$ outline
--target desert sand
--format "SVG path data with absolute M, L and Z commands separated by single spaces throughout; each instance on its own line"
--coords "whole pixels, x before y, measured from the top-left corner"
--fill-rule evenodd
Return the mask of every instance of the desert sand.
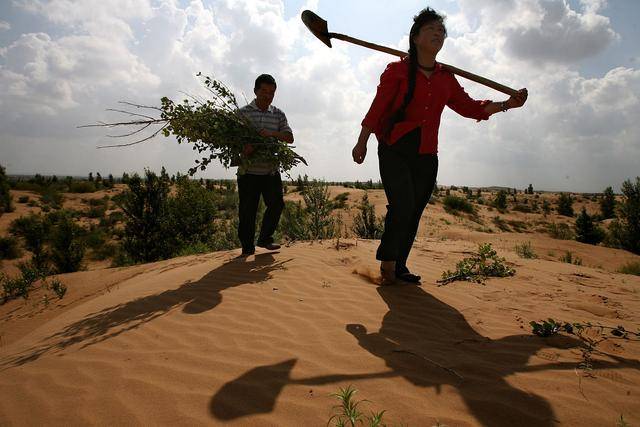
M 298 242 L 272 253 L 258 249 L 257 255 L 239 259 L 239 250 L 191 256 L 124 268 L 105 268 L 94 265 L 91 270 L 57 276 L 69 287 L 66 297 L 43 304 L 41 291 L 34 292 L 27 300 L 13 300 L 0 307 L 0 426 L 45 425 L 150 425 L 325 426 L 337 401 L 330 394 L 353 384 L 365 412 L 386 410 L 384 420 L 390 425 L 429 426 L 614 426 L 622 414 L 629 425 L 640 424 L 640 341 L 607 338 L 591 355 L 591 369 L 585 369 L 582 341 L 565 333 L 544 339 L 532 334 L 529 322 L 550 318 L 570 322 L 587 322 L 637 331 L 640 324 L 640 277 L 615 272 L 622 264 L 640 258 L 625 251 L 554 239 L 537 232 L 532 224 L 528 233 L 477 231 L 479 224 L 444 213 L 440 204 L 428 207 L 408 266 L 423 277 L 422 285 L 379 286 L 375 253 L 378 241 L 350 239 Z M 516 270 L 515 277 L 490 279 L 483 285 L 460 281 L 438 287 L 441 274 L 477 248 L 479 242 L 489 242 Z M 530 242 L 539 259 L 522 259 L 515 253 L 515 243 Z M 583 260 L 583 266 L 564 263 L 557 259 L 568 249 Z M 535 223 L 535 216 L 517 212 L 501 216 Z M 371 195 L 380 214 L 384 209 L 384 194 Z M 358 203 L 357 190 L 331 190 L 352 192 L 350 203 Z M 481 208 L 481 217 L 488 217 L 497 213 Z

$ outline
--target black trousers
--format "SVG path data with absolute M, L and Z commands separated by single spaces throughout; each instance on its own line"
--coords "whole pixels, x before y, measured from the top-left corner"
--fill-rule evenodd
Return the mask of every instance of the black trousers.
M 396 261 L 396 272 L 407 272 L 406 263 L 414 241 L 422 214 L 431 196 L 436 181 L 438 166 L 438 156 L 433 154 L 419 154 L 418 149 L 420 142 L 420 127 L 402 137 L 392 147 L 380 142 L 378 148 L 379 164 L 381 179 L 388 202 L 385 223 L 385 228 L 375 257 L 381 261 Z
M 244 251 L 254 249 L 255 243 L 256 219 L 260 196 L 263 198 L 266 208 L 263 218 L 258 242 L 264 244 L 273 243 L 273 235 L 277 227 L 284 205 L 282 183 L 280 175 L 259 175 L 245 174 L 238 176 L 239 210 L 239 218 L 238 235 Z

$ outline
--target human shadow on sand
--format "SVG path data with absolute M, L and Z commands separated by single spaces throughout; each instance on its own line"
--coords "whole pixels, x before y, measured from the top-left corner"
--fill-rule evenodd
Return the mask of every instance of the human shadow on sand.
M 45 339 L 43 344 L 1 362 L 0 367 L 4 369 L 13 366 L 18 366 L 36 360 L 46 353 L 63 350 L 73 344 L 82 344 L 82 348 L 114 337 L 140 326 L 181 307 L 183 313 L 196 315 L 213 309 L 222 302 L 222 291 L 241 285 L 261 283 L 271 278 L 273 271 L 284 269 L 287 261 L 276 261 L 273 252 L 247 258 L 239 257 L 226 262 L 208 273 L 197 281 L 185 283 L 179 287 L 156 294 L 139 298 L 106 308 L 69 325 L 59 332 Z
M 297 359 L 293 358 L 277 364 L 257 367 L 224 385 L 211 399 L 209 408 L 211 416 L 220 420 L 230 420 L 249 415 L 271 412 L 282 389 L 287 385 L 318 385 L 363 379 L 401 377 L 421 388 L 434 387 L 438 394 L 444 385 L 455 387 L 479 424 L 487 426 L 520 425 L 552 426 L 557 424 L 552 408 L 543 397 L 514 387 L 506 379 L 513 374 L 550 370 L 574 370 L 578 362 L 559 362 L 530 365 L 528 360 L 540 350 L 547 348 L 570 348 L 582 346 L 581 341 L 570 336 L 559 336 L 543 339 L 533 335 L 513 335 L 494 340 L 484 336 L 475 331 L 460 312 L 439 300 L 417 286 L 386 286 L 376 288 L 390 309 L 384 317 L 380 331 L 369 333 L 363 325 L 347 324 L 346 329 L 367 352 L 384 360 L 390 371 L 352 375 L 330 375 L 293 380 L 291 373 Z M 608 354 L 607 359 L 594 362 L 598 369 L 640 368 L 640 362 Z

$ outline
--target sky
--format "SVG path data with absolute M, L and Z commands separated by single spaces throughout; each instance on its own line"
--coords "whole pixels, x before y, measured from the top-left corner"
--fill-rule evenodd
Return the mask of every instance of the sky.
M 285 112 L 295 135 L 295 150 L 310 163 L 291 170 L 291 177 L 304 176 L 334 181 L 379 179 L 375 137 L 371 136 L 366 162 L 357 166 L 350 157 L 363 119 L 374 97 L 381 72 L 395 57 L 335 40 L 331 50 L 314 37 L 300 21 L 301 10 L 310 9 L 328 21 L 330 30 L 406 51 L 412 16 L 428 5 L 445 15 L 448 37 L 437 59 L 518 89 L 526 86 L 530 98 L 523 108 L 496 114 L 487 121 L 476 122 L 445 109 L 440 127 L 438 184 L 443 185 L 500 186 L 555 191 L 599 192 L 610 185 L 617 191 L 623 181 L 640 176 L 640 2 L 636 0 L 399 0 L 392 2 L 377 0 L 3 0 L 0 4 L 0 164 L 11 174 L 33 174 L 86 176 L 89 172 L 118 175 L 165 167 L 171 173 L 186 173 L 198 156 L 191 146 L 162 136 L 131 147 L 102 149 L 96 147 L 114 142 L 105 128 L 77 128 L 81 125 L 124 118 L 106 109 L 119 107 L 119 100 L 158 106 L 163 95 L 178 101 L 187 95 L 205 95 L 198 71 L 227 83 L 242 103 L 253 100 L 253 82 L 259 73 L 271 73 L 279 83 L 274 104 Z M 467 92 L 475 99 L 506 100 L 505 95 L 459 77 Z M 214 164 L 196 177 L 232 179 L 237 171 Z

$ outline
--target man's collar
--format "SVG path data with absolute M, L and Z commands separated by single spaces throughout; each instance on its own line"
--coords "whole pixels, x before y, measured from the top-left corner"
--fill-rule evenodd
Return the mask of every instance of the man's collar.
M 260 111 L 264 111 L 257 106 L 256 99 L 255 99 L 249 104 L 248 105 L 254 109 Z M 270 104 L 267 109 L 268 112 L 273 112 L 274 110 L 274 106 L 271 104 Z

